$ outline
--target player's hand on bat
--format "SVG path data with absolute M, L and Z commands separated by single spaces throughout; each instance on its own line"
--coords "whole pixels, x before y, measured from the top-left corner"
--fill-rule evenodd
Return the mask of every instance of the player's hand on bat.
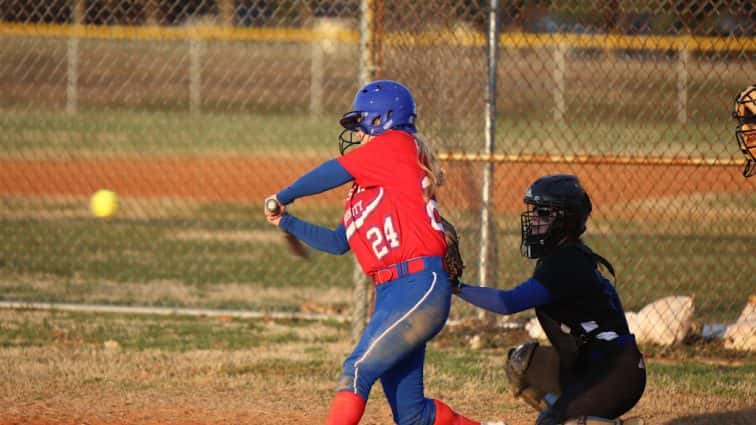
M 264 210 L 266 218 L 270 223 L 280 227 L 280 223 L 281 219 L 285 213 L 285 206 L 280 203 L 275 195 L 272 195 L 265 199 L 264 206 Z M 309 259 L 309 254 L 302 242 L 293 235 L 287 232 L 285 236 L 286 243 L 293 255 L 305 259 Z
M 280 221 L 285 212 L 285 206 L 278 201 L 276 195 L 271 195 L 265 199 L 264 204 L 264 210 L 266 218 L 268 222 L 274 225 L 279 226 Z

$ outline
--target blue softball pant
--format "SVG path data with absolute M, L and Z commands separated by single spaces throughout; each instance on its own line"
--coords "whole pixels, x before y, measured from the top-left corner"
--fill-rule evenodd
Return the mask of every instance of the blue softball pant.
M 390 404 L 394 420 L 398 424 L 431 425 L 435 417 L 435 407 L 433 401 L 424 397 L 423 372 L 426 345 L 443 327 L 449 315 L 452 291 L 447 275 L 443 268 L 441 257 L 424 257 L 424 270 L 376 286 L 375 307 L 372 315 L 354 350 L 344 363 L 336 391 L 352 391 L 366 400 L 375 381 L 380 378 L 385 395 Z

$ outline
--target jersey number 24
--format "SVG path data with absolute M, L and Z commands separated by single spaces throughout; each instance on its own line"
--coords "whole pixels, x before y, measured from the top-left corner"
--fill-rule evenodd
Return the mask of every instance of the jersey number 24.
M 399 235 L 396 231 L 391 216 L 387 216 L 384 220 L 382 229 L 378 226 L 374 226 L 368 229 L 366 233 L 366 237 L 370 242 L 374 253 L 379 260 L 389 253 L 389 249 L 394 249 L 400 247 L 400 240 Z M 437 202 L 431 198 L 426 205 L 426 211 L 429 217 L 431 225 L 435 230 L 443 231 L 443 226 L 440 221 L 440 217 L 438 210 Z

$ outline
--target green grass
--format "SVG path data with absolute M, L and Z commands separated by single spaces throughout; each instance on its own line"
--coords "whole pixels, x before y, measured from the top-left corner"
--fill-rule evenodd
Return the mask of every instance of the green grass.
M 340 46 L 324 58 L 321 105 L 324 116 L 310 117 L 312 47 L 310 43 L 206 41 L 201 60 L 201 114 L 190 114 L 190 48 L 186 40 L 115 40 L 81 39 L 79 45 L 78 114 L 65 114 L 68 40 L 49 37 L 6 37 L 0 51 L 5 61 L 0 66 L 0 119 L 2 156 L 28 156 L 129 155 L 134 156 L 295 152 L 335 155 L 339 116 L 349 110 L 358 79 L 359 50 L 354 46 Z M 563 123 L 553 120 L 554 66 L 551 49 L 502 49 L 498 77 L 496 153 L 652 155 L 729 158 L 738 156 L 729 115 L 733 96 L 744 87 L 751 62 L 742 58 L 692 54 L 686 75 L 687 124 L 678 122 L 678 60 L 661 54 L 632 59 L 619 52 L 597 55 L 575 48 L 566 58 Z M 484 141 L 485 87 L 480 78 L 485 72 L 485 55 L 482 49 L 439 45 L 432 48 L 388 49 L 384 72 L 410 85 L 418 101 L 419 127 L 442 150 L 479 152 Z M 432 78 L 427 77 L 429 67 L 446 61 L 455 57 L 455 69 L 435 69 Z
M 256 206 L 246 204 L 186 203 L 172 216 L 168 207 L 166 214 L 153 217 L 131 217 L 128 212 L 106 221 L 91 218 L 73 201 L 39 203 L 13 198 L 4 202 L 6 212 L 0 223 L 0 277 L 0 300 L 71 302 L 298 311 L 309 296 L 338 287 L 339 296 L 317 300 L 338 309 L 349 309 L 354 265 L 352 253 L 338 257 L 313 250 L 310 262 L 291 257 L 278 231 L 265 222 Z M 695 297 L 695 319 L 705 323 L 730 322 L 737 317 L 754 285 L 752 248 L 756 242 L 754 235 L 739 230 L 748 228 L 748 215 L 702 226 L 693 218 L 638 222 L 597 219 L 585 238 L 589 245 L 616 265 L 617 285 L 627 310 L 635 311 L 665 295 L 687 295 Z M 519 255 L 519 231 L 515 215 L 499 216 L 497 287 L 508 288 L 528 278 L 535 263 Z M 458 229 L 463 236 L 463 250 L 468 266 L 464 279 L 470 283 L 477 283 L 478 231 L 474 221 L 461 217 Z M 304 218 L 331 228 L 339 216 L 337 209 L 299 209 Z M 742 195 L 719 201 L 724 210 L 750 201 Z M 34 209 L 36 218 L 16 214 Z M 279 291 L 292 291 L 292 296 L 274 296 Z M 55 213 L 68 212 L 58 219 Z
M 753 276 L 747 271 L 754 266 L 746 254 L 756 242 L 754 236 L 721 236 L 705 234 L 696 234 L 680 236 L 655 236 L 622 234 L 613 235 L 611 240 L 594 239 L 592 246 L 596 251 L 611 257 L 618 273 L 617 282 L 627 308 L 636 311 L 651 301 L 670 295 L 686 295 L 695 297 L 696 318 L 717 321 L 734 320 L 746 301 L 744 295 L 753 289 Z M 727 257 L 727 262 L 723 263 L 723 257 Z
M 0 128 L 3 128 L 1 157 L 45 158 L 74 157 L 142 157 L 214 155 L 291 155 L 334 156 L 337 152 L 338 136 L 341 130 L 337 122 L 338 114 L 316 118 L 304 113 L 207 113 L 199 115 L 177 112 L 112 109 L 85 110 L 73 115 L 54 110 L 34 108 L 30 110 L 4 109 L 0 115 Z M 512 154 L 553 154 L 636 155 L 729 158 L 738 154 L 734 140 L 731 145 L 719 143 L 713 146 L 712 141 L 733 138 L 730 126 L 720 120 L 697 122 L 695 128 L 682 128 L 676 122 L 643 120 L 597 121 L 590 117 L 576 118 L 562 124 L 531 117 L 527 119 L 502 115 L 497 121 L 495 153 Z M 439 151 L 481 152 L 483 134 L 446 121 L 428 121 L 424 123 L 423 131 Z
M 31 313 L 33 320 L 25 321 L 26 314 L 22 312 L 17 316 L 5 321 L 0 339 L 0 347 L 42 347 L 56 344 L 92 346 L 103 346 L 106 341 L 115 341 L 123 348 L 129 350 L 142 350 L 155 349 L 167 351 L 181 351 L 211 349 L 242 349 L 258 346 L 261 342 L 262 327 L 259 322 L 229 320 L 221 323 L 216 319 L 201 319 L 178 317 L 104 315 L 95 317 L 87 314 L 55 312 L 47 314 Z M 277 343 L 278 338 L 268 338 L 267 343 Z
M 9 110 L 0 115 L 0 127 L 4 128 L 2 156 L 25 157 L 89 157 L 124 157 L 188 156 L 202 154 L 272 154 L 295 151 L 300 153 L 333 154 L 337 152 L 337 137 L 340 131 L 335 118 L 329 126 L 306 115 L 261 114 L 206 114 L 195 116 L 185 113 L 134 111 L 86 111 L 73 115 L 51 110 L 46 111 L 36 110 L 22 112 Z
M 168 353 L 187 353 L 214 350 L 227 353 L 218 371 L 222 376 L 233 377 L 253 376 L 266 378 L 279 385 L 293 382 L 304 377 L 321 381 L 324 385 L 332 381 L 339 358 L 327 345 L 349 340 L 349 325 L 327 322 L 279 321 L 272 322 L 241 319 L 164 316 L 137 316 L 118 314 L 92 314 L 68 312 L 18 310 L 1 312 L 0 350 L 19 348 L 54 347 L 60 351 L 88 352 L 106 349 L 106 342 L 116 342 L 122 352 L 150 352 L 154 356 L 164 356 Z M 753 398 L 756 393 L 756 363 L 746 355 L 745 361 L 728 365 L 714 364 L 694 359 L 674 362 L 649 360 L 648 373 L 650 385 L 690 396 L 711 396 Z M 481 383 L 491 391 L 502 393 L 509 387 L 502 369 L 506 348 L 470 350 L 461 339 L 455 339 L 454 334 L 463 330 L 446 328 L 428 347 L 425 369 L 430 377 L 429 386 L 435 388 L 455 388 L 468 381 Z M 276 358 L 263 357 L 253 362 L 233 362 L 233 354 L 256 350 L 271 350 L 272 346 L 282 354 Z M 479 329 L 466 330 L 481 334 L 506 332 L 496 328 Z M 120 362 L 125 362 L 132 356 L 122 356 Z
M 98 287 L 105 282 L 126 286 L 156 282 L 171 282 L 200 293 L 211 292 L 220 284 L 234 284 L 262 289 L 268 287 L 311 287 L 350 286 L 351 280 L 337 278 L 351 275 L 352 261 L 349 256 L 338 257 L 314 252 L 312 262 L 293 260 L 282 243 L 211 240 L 177 240 L 172 235 L 190 230 L 207 232 L 220 231 L 211 224 L 196 220 L 118 220 L 99 222 L 87 219 L 55 221 L 0 221 L 0 237 L 9 242 L 0 246 L 0 279 L 7 282 L 37 278 L 54 282 L 47 292 L 22 284 L 6 286 L 0 298 L 25 300 L 83 302 L 97 301 Z M 291 310 L 299 307 L 288 304 L 261 304 L 261 300 L 230 297 L 213 307 Z M 151 304 L 175 306 L 184 304 L 180 299 L 168 296 L 162 300 L 156 300 Z M 110 301 L 127 304 L 143 304 L 145 300 L 137 297 Z M 262 231 L 259 226 L 249 226 L 244 232 Z M 279 238 L 277 233 L 266 224 L 266 231 Z M 224 227 L 222 231 L 235 231 Z
M 650 377 L 665 387 L 671 392 L 688 394 L 694 396 L 703 396 L 712 395 L 731 398 L 753 399 L 756 395 L 756 388 L 754 384 L 756 380 L 756 362 L 751 362 L 738 366 L 734 366 L 707 364 L 686 361 L 673 364 L 651 362 L 648 366 L 648 373 Z
M 202 318 L 178 316 L 134 316 L 118 314 L 92 315 L 94 314 L 55 311 L 43 312 L 18 310 L 12 315 L 5 314 L 0 335 L 0 347 L 42 347 L 54 345 L 85 347 L 103 347 L 107 341 L 116 341 L 122 349 L 139 351 L 154 350 L 182 352 L 213 349 L 220 350 L 242 350 L 265 345 L 304 343 L 315 344 L 333 342 L 339 333 L 346 329 L 346 325 L 330 322 L 320 322 L 321 326 L 331 331 L 307 336 L 296 331 L 312 327 L 312 323 L 292 320 L 280 322 L 282 326 L 269 328 L 261 321 L 226 318 Z M 311 356 L 317 354 L 317 350 L 310 350 Z

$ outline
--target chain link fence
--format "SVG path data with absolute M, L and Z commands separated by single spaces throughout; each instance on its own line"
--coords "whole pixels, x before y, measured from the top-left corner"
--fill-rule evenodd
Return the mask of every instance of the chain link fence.
M 756 47 L 753 4 L 747 1 L 428 1 L 273 1 L 229 0 L 38 1 L 0 0 L 0 284 L 4 301 L 122 304 L 350 315 L 365 298 L 351 292 L 366 285 L 350 256 L 335 257 L 313 252 L 310 262 L 289 257 L 280 233 L 264 222 L 260 201 L 337 152 L 338 117 L 350 108 L 354 92 L 365 79 L 385 78 L 403 81 L 417 97 L 420 129 L 444 159 L 448 179 L 440 194 L 441 210 L 459 228 L 468 265 L 465 280 L 508 288 L 529 277 L 533 263 L 519 256 L 519 216 L 526 187 L 541 174 L 578 174 L 595 202 L 586 241 L 618 268 L 618 287 L 628 310 L 653 322 L 653 327 L 675 331 L 679 342 L 693 325 L 702 336 L 753 346 L 754 328 L 732 325 L 753 319 L 756 262 L 753 212 L 756 205 L 754 182 L 743 178 L 730 110 L 734 95 L 753 82 Z M 291 211 L 307 220 L 334 228 L 339 220 L 344 189 L 296 202 Z M 119 211 L 106 221 L 92 217 L 88 209 L 89 196 L 103 187 L 119 194 Z M 455 300 L 452 319 L 473 317 L 478 311 Z M 509 320 L 523 322 L 531 317 L 526 313 Z M 672 319 L 684 319 L 678 333 Z M 492 34 L 498 46 L 489 49 Z

